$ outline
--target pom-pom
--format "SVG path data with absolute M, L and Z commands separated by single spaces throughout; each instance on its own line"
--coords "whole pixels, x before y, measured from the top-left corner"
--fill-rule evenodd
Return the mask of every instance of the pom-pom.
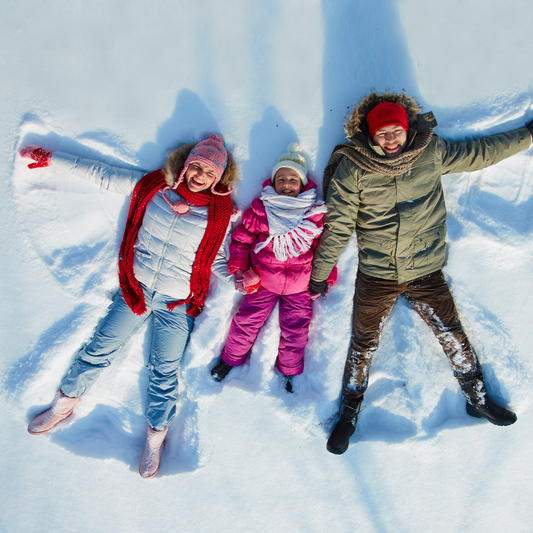
M 176 201 L 173 206 L 174 211 L 178 214 L 184 214 L 188 212 L 190 208 L 189 204 L 185 201 L 181 200 Z
M 299 143 L 295 142 L 293 142 L 288 145 L 287 150 L 289 152 L 301 152 L 302 150 L 302 149 Z
M 214 134 L 210 134 L 212 135 L 209 135 L 208 139 L 211 139 L 219 143 L 224 143 L 224 139 L 220 135 Z

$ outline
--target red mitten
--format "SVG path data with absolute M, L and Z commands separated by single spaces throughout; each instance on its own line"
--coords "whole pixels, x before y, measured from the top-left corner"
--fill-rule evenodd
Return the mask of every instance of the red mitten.
M 32 169 L 37 168 L 51 166 L 51 159 L 53 152 L 50 152 L 38 147 L 29 146 L 21 150 L 20 153 L 21 157 L 33 159 L 35 162 L 28 165 L 28 168 Z
M 256 268 L 254 268 L 247 271 L 243 274 L 244 287 L 247 294 L 251 294 L 257 291 L 261 285 L 261 281 Z

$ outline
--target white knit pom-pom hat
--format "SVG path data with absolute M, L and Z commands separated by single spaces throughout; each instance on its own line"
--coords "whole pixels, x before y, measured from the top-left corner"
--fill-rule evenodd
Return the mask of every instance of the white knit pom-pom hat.
M 287 150 L 278 160 L 272 171 L 271 180 L 274 182 L 275 175 L 280 168 L 289 168 L 297 172 L 304 186 L 306 186 L 308 182 L 307 175 L 307 164 L 305 158 L 301 154 L 302 148 L 298 143 L 294 142 L 288 145 Z

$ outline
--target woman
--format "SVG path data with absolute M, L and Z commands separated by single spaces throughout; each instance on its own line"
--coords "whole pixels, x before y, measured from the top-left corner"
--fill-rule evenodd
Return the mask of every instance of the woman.
M 123 169 L 57 152 L 53 154 L 35 146 L 23 149 L 21 155 L 35 160 L 28 168 L 34 168 L 52 165 L 60 171 L 93 181 L 105 189 L 132 196 L 119 256 L 119 273 L 120 289 L 106 315 L 99 324 L 90 342 L 82 348 L 61 384 L 51 407 L 36 417 L 28 426 L 28 431 L 35 435 L 46 433 L 71 414 L 78 401 L 97 379 L 104 368 L 108 367 L 122 346 L 145 320 L 151 317 L 153 324 L 149 371 L 149 382 L 145 416 L 148 422 L 146 444 L 139 471 L 143 479 L 154 476 L 159 468 L 163 444 L 169 425 L 175 415 L 178 388 L 177 371 L 196 317 L 202 311 L 208 290 L 211 271 L 228 282 L 233 278 L 229 273 L 223 244 L 227 236 L 233 207 L 229 196 L 231 186 L 237 179 L 236 166 L 219 135 L 211 135 L 197 144 L 183 144 L 170 153 L 164 168 L 148 173 Z

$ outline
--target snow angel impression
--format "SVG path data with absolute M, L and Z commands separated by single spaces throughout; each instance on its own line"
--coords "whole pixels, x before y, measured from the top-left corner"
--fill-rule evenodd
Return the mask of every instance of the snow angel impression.
M 145 416 L 148 422 L 146 444 L 139 471 L 143 479 L 154 476 L 159 468 L 163 443 L 170 423 L 175 415 L 178 390 L 177 370 L 196 317 L 201 313 L 208 290 L 212 271 L 227 282 L 233 279 L 228 270 L 224 243 L 227 238 L 232 213 L 231 186 L 237 179 L 236 165 L 225 147 L 222 137 L 212 135 L 197 144 L 183 144 L 169 154 L 164 168 L 145 174 L 140 171 L 123 169 L 57 152 L 53 153 L 34 147 L 24 148 L 20 155 L 36 160 L 28 168 L 42 167 L 52 165 L 60 171 L 95 182 L 104 189 L 132 196 L 119 257 L 119 273 L 120 289 L 106 315 L 100 322 L 91 340 L 79 352 L 61 384 L 51 407 L 36 417 L 28 426 L 28 431 L 34 435 L 46 433 L 71 414 L 76 404 L 109 365 L 140 324 L 150 318 L 153 322 L 149 369 L 149 380 Z

